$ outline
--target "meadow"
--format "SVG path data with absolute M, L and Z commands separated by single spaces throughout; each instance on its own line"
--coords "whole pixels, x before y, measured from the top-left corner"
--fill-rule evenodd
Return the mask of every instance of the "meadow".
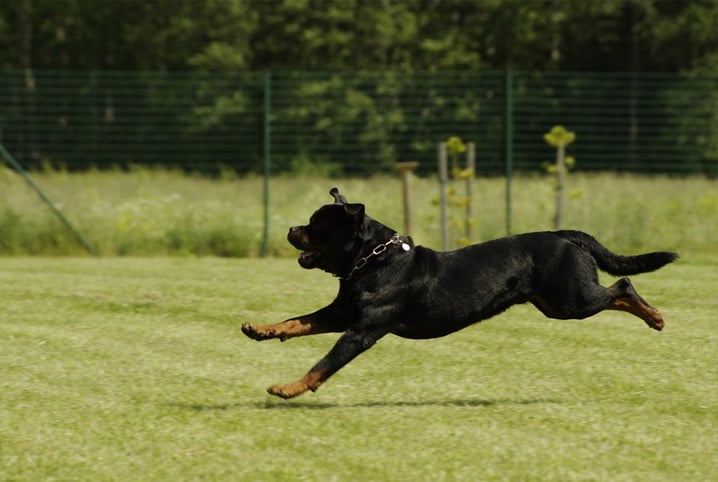
M 336 335 L 257 343 L 242 336 L 241 322 L 270 323 L 320 307 L 334 296 L 337 281 L 322 272 L 301 270 L 292 259 L 137 257 L 0 257 L 3 300 L 0 316 L 0 480 L 126 481 L 130 480 L 351 481 L 708 481 L 718 473 L 718 344 L 717 315 L 718 257 L 706 256 L 699 262 L 685 258 L 659 271 L 632 278 L 639 292 L 664 313 L 667 328 L 658 334 L 625 312 L 606 312 L 584 321 L 549 321 L 530 306 L 519 306 L 459 333 L 437 340 L 415 341 L 389 336 L 344 368 L 316 392 L 286 401 L 265 394 L 268 385 L 296 380 L 333 345 Z
M 239 178 L 227 173 L 216 180 L 164 170 L 136 169 L 131 171 L 70 173 L 55 171 L 33 173 L 35 180 L 78 229 L 103 256 L 207 255 L 237 257 L 257 256 L 260 251 L 263 228 L 262 178 Z M 718 181 L 704 178 L 679 178 L 573 173 L 568 178 L 565 227 L 586 230 L 615 251 L 668 250 L 698 254 L 715 253 L 718 236 Z M 368 214 L 403 233 L 402 187 L 398 178 L 389 176 L 363 179 L 336 179 L 305 177 L 277 177 L 270 180 L 269 229 L 269 253 L 275 256 L 294 256 L 294 251 L 284 239 L 289 226 L 305 223 L 315 208 L 332 200 L 327 191 L 336 184 L 350 201 L 366 203 Z M 18 175 L 8 169 L 0 167 L 0 255 L 85 255 L 84 249 L 60 223 Z M 512 233 L 551 229 L 554 210 L 554 186 L 549 176 L 516 176 L 512 190 Z M 486 240 L 506 235 L 504 178 L 478 178 L 474 183 L 474 216 L 476 224 L 473 241 Z M 441 245 L 438 183 L 435 178 L 415 178 L 413 185 L 414 238 L 417 243 L 437 248 Z
M 285 402 L 264 392 L 271 384 L 291 382 L 303 374 L 335 343 L 336 335 L 257 343 L 241 334 L 241 322 L 270 323 L 322 307 L 335 296 L 337 281 L 324 273 L 300 269 L 285 238 L 287 227 L 305 222 L 316 207 L 331 200 L 327 190 L 336 184 L 351 201 L 365 202 L 369 215 L 402 230 L 401 186 L 395 177 L 343 180 L 283 177 L 271 179 L 270 258 L 258 259 L 262 227 L 262 179 L 225 176 L 213 180 L 169 171 L 33 173 L 37 182 L 103 255 L 89 257 L 15 173 L 0 168 L 0 384 L 0 480 L 31 480 L 452 481 L 707 481 L 718 473 L 718 250 L 718 183 L 708 179 L 571 174 L 565 226 L 590 231 L 616 252 L 629 253 L 652 249 L 679 251 L 681 260 L 657 272 L 633 277 L 637 290 L 664 313 L 667 328 L 658 334 L 627 313 L 606 312 L 584 321 L 549 321 L 530 306 L 516 306 L 500 316 L 439 340 L 414 341 L 388 336 L 335 375 L 318 391 Z M 553 186 L 545 176 L 521 176 L 514 181 L 513 231 L 551 229 Z M 478 179 L 474 182 L 477 240 L 505 235 L 504 179 Z M 414 179 L 415 241 L 438 248 L 440 237 L 436 179 Z

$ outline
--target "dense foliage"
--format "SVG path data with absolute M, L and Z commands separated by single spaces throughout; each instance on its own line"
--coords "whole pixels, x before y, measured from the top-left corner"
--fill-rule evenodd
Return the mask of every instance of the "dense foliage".
M 514 111 L 514 165 L 520 169 L 539 169 L 549 155 L 540 136 L 553 125 L 563 124 L 579 133 L 581 141 L 572 147 L 582 169 L 718 175 L 718 3 L 714 0 L 542 0 L 153 0 L 0 0 L 0 120 L 0 140 L 30 169 L 45 164 L 75 168 L 160 164 L 213 173 L 221 164 L 239 172 L 259 172 L 271 152 L 272 172 L 287 171 L 335 175 L 366 174 L 390 170 L 396 161 L 419 160 L 423 172 L 434 172 L 437 143 L 454 134 L 477 144 L 480 173 L 502 174 L 506 163 L 507 111 Z M 516 72 L 510 85 L 505 77 L 508 71 Z M 271 123 L 271 140 L 264 128 Z
M 599 1 L 447 0 L 209 0 L 205 1 L 147 0 L 3 0 L 0 4 L 0 67 L 11 68 L 126 70 L 130 69 L 173 70 L 218 69 L 412 69 L 417 70 L 454 69 L 540 69 L 620 71 L 674 71 L 716 69 L 718 42 L 718 4 L 713 0 L 603 0 Z
M 9 68 L 129 70 L 326 69 L 336 70 L 389 69 L 433 70 L 438 69 L 502 69 L 508 66 L 526 70 L 656 71 L 715 70 L 718 59 L 718 3 L 713 0 L 612 0 L 590 1 L 558 0 L 333 0 L 114 0 L 1 0 L 0 5 L 0 67 Z

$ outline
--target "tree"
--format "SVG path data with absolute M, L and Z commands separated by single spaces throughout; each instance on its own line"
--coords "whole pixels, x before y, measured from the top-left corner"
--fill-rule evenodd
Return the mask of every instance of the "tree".
M 544 140 L 551 146 L 556 148 L 556 160 L 555 165 L 549 168 L 549 172 L 555 172 L 556 176 L 556 206 L 554 222 L 554 229 L 559 230 L 562 228 L 564 205 L 564 184 L 567 169 L 573 166 L 575 161 L 572 157 L 567 158 L 565 154 L 565 148 L 576 140 L 576 134 L 568 130 L 561 125 L 557 125 L 544 135 Z
M 714 0 L 610 0 L 594 1 L 552 0 L 528 2 L 524 0 L 406 0 L 399 2 L 391 0 L 155 0 L 151 2 L 140 0 L 0 0 L 0 68 L 23 68 L 23 55 L 35 69 L 175 70 L 272 69 L 311 70 L 363 70 L 382 69 L 427 70 L 502 69 L 508 66 L 517 69 L 616 71 L 687 71 L 699 68 L 716 71 L 718 46 L 718 3 Z

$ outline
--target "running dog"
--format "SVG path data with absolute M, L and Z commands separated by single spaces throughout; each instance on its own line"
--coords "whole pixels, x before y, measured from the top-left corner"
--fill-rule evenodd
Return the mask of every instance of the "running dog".
M 315 391 L 332 375 L 388 333 L 415 340 L 442 337 L 500 313 L 515 304 L 530 302 L 550 319 L 583 319 L 605 310 L 625 311 L 640 318 L 653 330 L 662 330 L 664 323 L 662 315 L 639 295 L 626 276 L 607 288 L 598 283 L 597 268 L 617 277 L 654 271 L 677 259 L 677 253 L 657 252 L 632 256 L 615 255 L 587 233 L 578 231 L 532 232 L 498 239 L 447 252 L 439 252 L 413 244 L 411 238 L 400 236 L 392 229 L 366 215 L 364 205 L 349 202 L 333 187 L 334 203 L 322 206 L 312 215 L 308 225 L 289 228 L 288 241 L 301 252 L 297 261 L 305 269 L 319 268 L 339 278 L 339 293 L 333 302 L 313 313 L 291 318 L 281 323 L 270 325 L 243 324 L 242 331 L 253 340 L 281 339 L 331 332 L 343 333 L 334 347 L 302 378 L 292 383 L 269 387 L 268 393 L 287 399 L 311 390 Z

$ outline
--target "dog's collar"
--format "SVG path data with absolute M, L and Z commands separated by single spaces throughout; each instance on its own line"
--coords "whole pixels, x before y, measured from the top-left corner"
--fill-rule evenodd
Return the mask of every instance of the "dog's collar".
M 355 273 L 366 265 L 370 259 L 386 251 L 390 245 L 397 245 L 401 246 L 402 250 L 407 252 L 411 249 L 411 245 L 406 242 L 401 240 L 399 234 L 395 233 L 389 241 L 378 245 L 366 256 L 360 259 L 347 275 L 343 276 L 334 275 L 343 280 L 350 280 Z

